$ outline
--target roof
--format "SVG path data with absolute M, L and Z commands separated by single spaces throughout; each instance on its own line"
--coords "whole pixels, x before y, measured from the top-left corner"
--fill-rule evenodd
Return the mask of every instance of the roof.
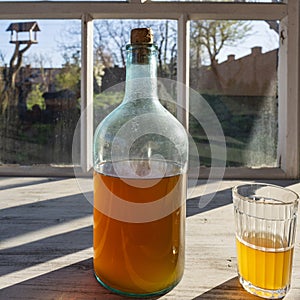
M 40 31 L 39 27 L 37 23 L 38 22 L 21 22 L 19 23 L 11 23 L 7 29 L 6 31 L 26 32 L 33 31 Z

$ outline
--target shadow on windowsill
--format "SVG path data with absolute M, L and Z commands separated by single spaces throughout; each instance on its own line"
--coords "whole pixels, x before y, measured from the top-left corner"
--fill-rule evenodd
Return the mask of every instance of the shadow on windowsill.
M 237 276 L 235 277 L 230 279 L 217 286 L 202 294 L 192 299 L 193 300 L 230 300 L 255 300 L 262 299 L 249 293 L 244 290 L 240 284 Z
M 93 270 L 93 260 L 91 258 L 75 263 L 63 268 L 56 270 L 47 273 L 0 290 L 0 299 L 20 299 L 20 295 L 22 295 L 22 300 L 40 300 L 41 298 L 45 300 L 55 299 L 64 300 L 104 300 L 139 299 L 137 298 L 126 297 L 115 294 L 101 286 L 94 277 Z M 156 298 L 146 298 L 149 300 L 154 300 L 160 297 Z
M 92 257 L 60 269 L 52 271 L 34 278 L 30 279 L 0 290 L 0 299 L 19 299 L 21 294 L 23 300 L 41 300 L 41 294 L 44 300 L 56 299 L 65 300 L 75 299 L 78 300 L 103 300 L 140 299 L 117 295 L 101 286 L 96 280 L 93 274 L 93 264 Z M 242 300 L 256 300 L 261 299 L 246 292 L 241 286 L 236 276 L 204 293 L 191 300 Z M 162 297 L 146 298 L 149 300 L 156 300 Z

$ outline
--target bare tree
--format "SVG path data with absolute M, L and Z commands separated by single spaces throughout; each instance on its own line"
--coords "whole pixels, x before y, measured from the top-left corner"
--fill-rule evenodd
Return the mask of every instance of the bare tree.
M 94 37 L 95 60 L 100 63 L 100 62 L 106 67 L 113 67 L 111 66 L 116 65 L 125 66 L 125 55 L 124 57 L 125 46 L 127 42 L 127 37 L 122 25 L 123 21 L 121 21 L 121 24 L 117 24 L 112 26 L 112 21 L 102 20 L 104 21 L 95 22 L 95 39 Z
M 49 88 L 53 82 L 52 83 L 52 79 L 51 72 L 52 74 L 52 69 L 51 67 L 47 70 L 46 71 L 45 65 L 47 64 L 51 66 L 51 64 L 52 66 L 52 61 L 51 57 L 48 56 L 40 53 L 41 54 L 34 54 L 28 58 L 26 60 L 26 64 L 27 63 L 37 70 L 38 70 L 39 76 L 41 80 L 40 89 L 44 92 L 48 91 Z
M 0 49 L 0 62 L 3 66 L 5 63 L 5 55 Z
M 123 20 L 107 20 L 105 21 L 101 21 L 95 22 L 95 38 L 96 52 L 101 58 L 104 64 L 106 64 L 108 54 L 110 54 L 110 58 L 109 63 L 112 63 L 121 67 L 125 67 L 126 60 L 125 49 L 126 51 L 126 46 L 130 41 L 130 32 L 132 28 L 141 27 L 150 27 L 153 29 L 155 36 L 155 40 L 158 47 L 159 57 L 159 69 L 162 71 L 167 64 L 171 59 L 170 55 L 175 55 L 174 49 L 176 44 L 176 37 L 175 26 L 171 24 L 171 21 L 159 21 Z
M 217 57 L 220 52 L 224 46 L 229 45 L 235 45 L 242 42 L 243 40 L 248 34 L 251 29 L 251 27 L 248 22 L 240 21 L 230 21 L 208 20 L 202 20 L 200 21 L 195 21 L 192 23 L 191 36 L 191 45 L 194 50 L 196 59 L 203 61 L 205 53 L 209 61 L 209 63 L 212 67 L 217 64 Z M 200 63 L 197 60 L 196 65 Z
M 155 28 L 157 33 L 156 38 L 156 42 L 158 46 L 158 75 L 162 77 L 167 77 L 171 78 L 175 76 L 176 70 L 177 45 L 177 30 L 174 23 L 173 23 L 168 20 L 162 22 Z
M 96 53 L 98 53 L 104 64 L 107 63 L 107 58 L 110 54 L 110 65 L 112 62 L 114 66 L 125 67 L 126 61 L 126 46 L 130 41 L 130 29 L 137 27 L 148 27 L 150 26 L 149 22 L 137 20 L 102 20 L 95 23 L 95 39 Z

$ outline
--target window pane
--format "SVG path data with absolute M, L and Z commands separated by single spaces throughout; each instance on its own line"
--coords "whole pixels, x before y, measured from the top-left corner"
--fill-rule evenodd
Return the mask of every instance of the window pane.
M 176 110 L 174 91 L 173 87 L 176 83 L 177 31 L 177 22 L 170 20 L 96 20 L 94 23 L 94 47 L 95 51 L 94 66 L 95 77 L 94 84 L 94 126 L 97 126 L 103 118 L 119 105 L 123 98 L 125 85 L 125 66 L 126 60 L 125 47 L 130 41 L 130 35 L 131 29 L 139 27 L 151 27 L 154 34 L 154 40 L 158 47 L 158 75 L 159 79 L 168 79 L 168 82 L 161 82 L 164 80 L 159 80 L 159 91 L 162 104 L 173 113 L 175 114 Z M 174 82 L 175 84 L 169 84 Z
M 277 166 L 277 99 L 277 88 L 278 26 L 278 22 L 254 21 L 203 21 L 191 21 L 191 54 L 190 85 L 192 89 L 196 90 L 214 111 L 222 127 L 226 139 L 227 153 L 227 166 L 268 167 Z M 211 162 L 209 140 L 213 140 L 218 137 L 208 137 L 202 127 L 193 115 L 202 115 L 206 112 L 193 111 L 195 99 L 191 99 L 190 111 L 192 115 L 190 119 L 190 131 L 197 145 L 202 165 L 210 166 Z M 211 122 L 204 117 L 203 122 Z
M 1 36 L 0 51 L 0 66 L 1 70 L 0 85 L 0 164 L 18 164 L 22 165 L 43 164 L 72 164 L 71 150 L 74 129 L 80 114 L 80 21 L 42 20 L 1 20 L 0 25 Z

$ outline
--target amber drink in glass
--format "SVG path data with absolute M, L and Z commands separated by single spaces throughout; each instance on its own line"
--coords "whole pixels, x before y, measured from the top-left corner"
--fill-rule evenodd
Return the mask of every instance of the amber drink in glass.
M 257 183 L 240 185 L 232 189 L 236 228 L 236 241 L 238 272 L 239 280 L 244 289 L 253 294 L 268 299 L 279 299 L 284 297 L 290 288 L 292 270 L 293 252 L 295 240 L 297 213 L 299 197 L 296 193 L 289 189 L 267 184 L 258 184 Z

